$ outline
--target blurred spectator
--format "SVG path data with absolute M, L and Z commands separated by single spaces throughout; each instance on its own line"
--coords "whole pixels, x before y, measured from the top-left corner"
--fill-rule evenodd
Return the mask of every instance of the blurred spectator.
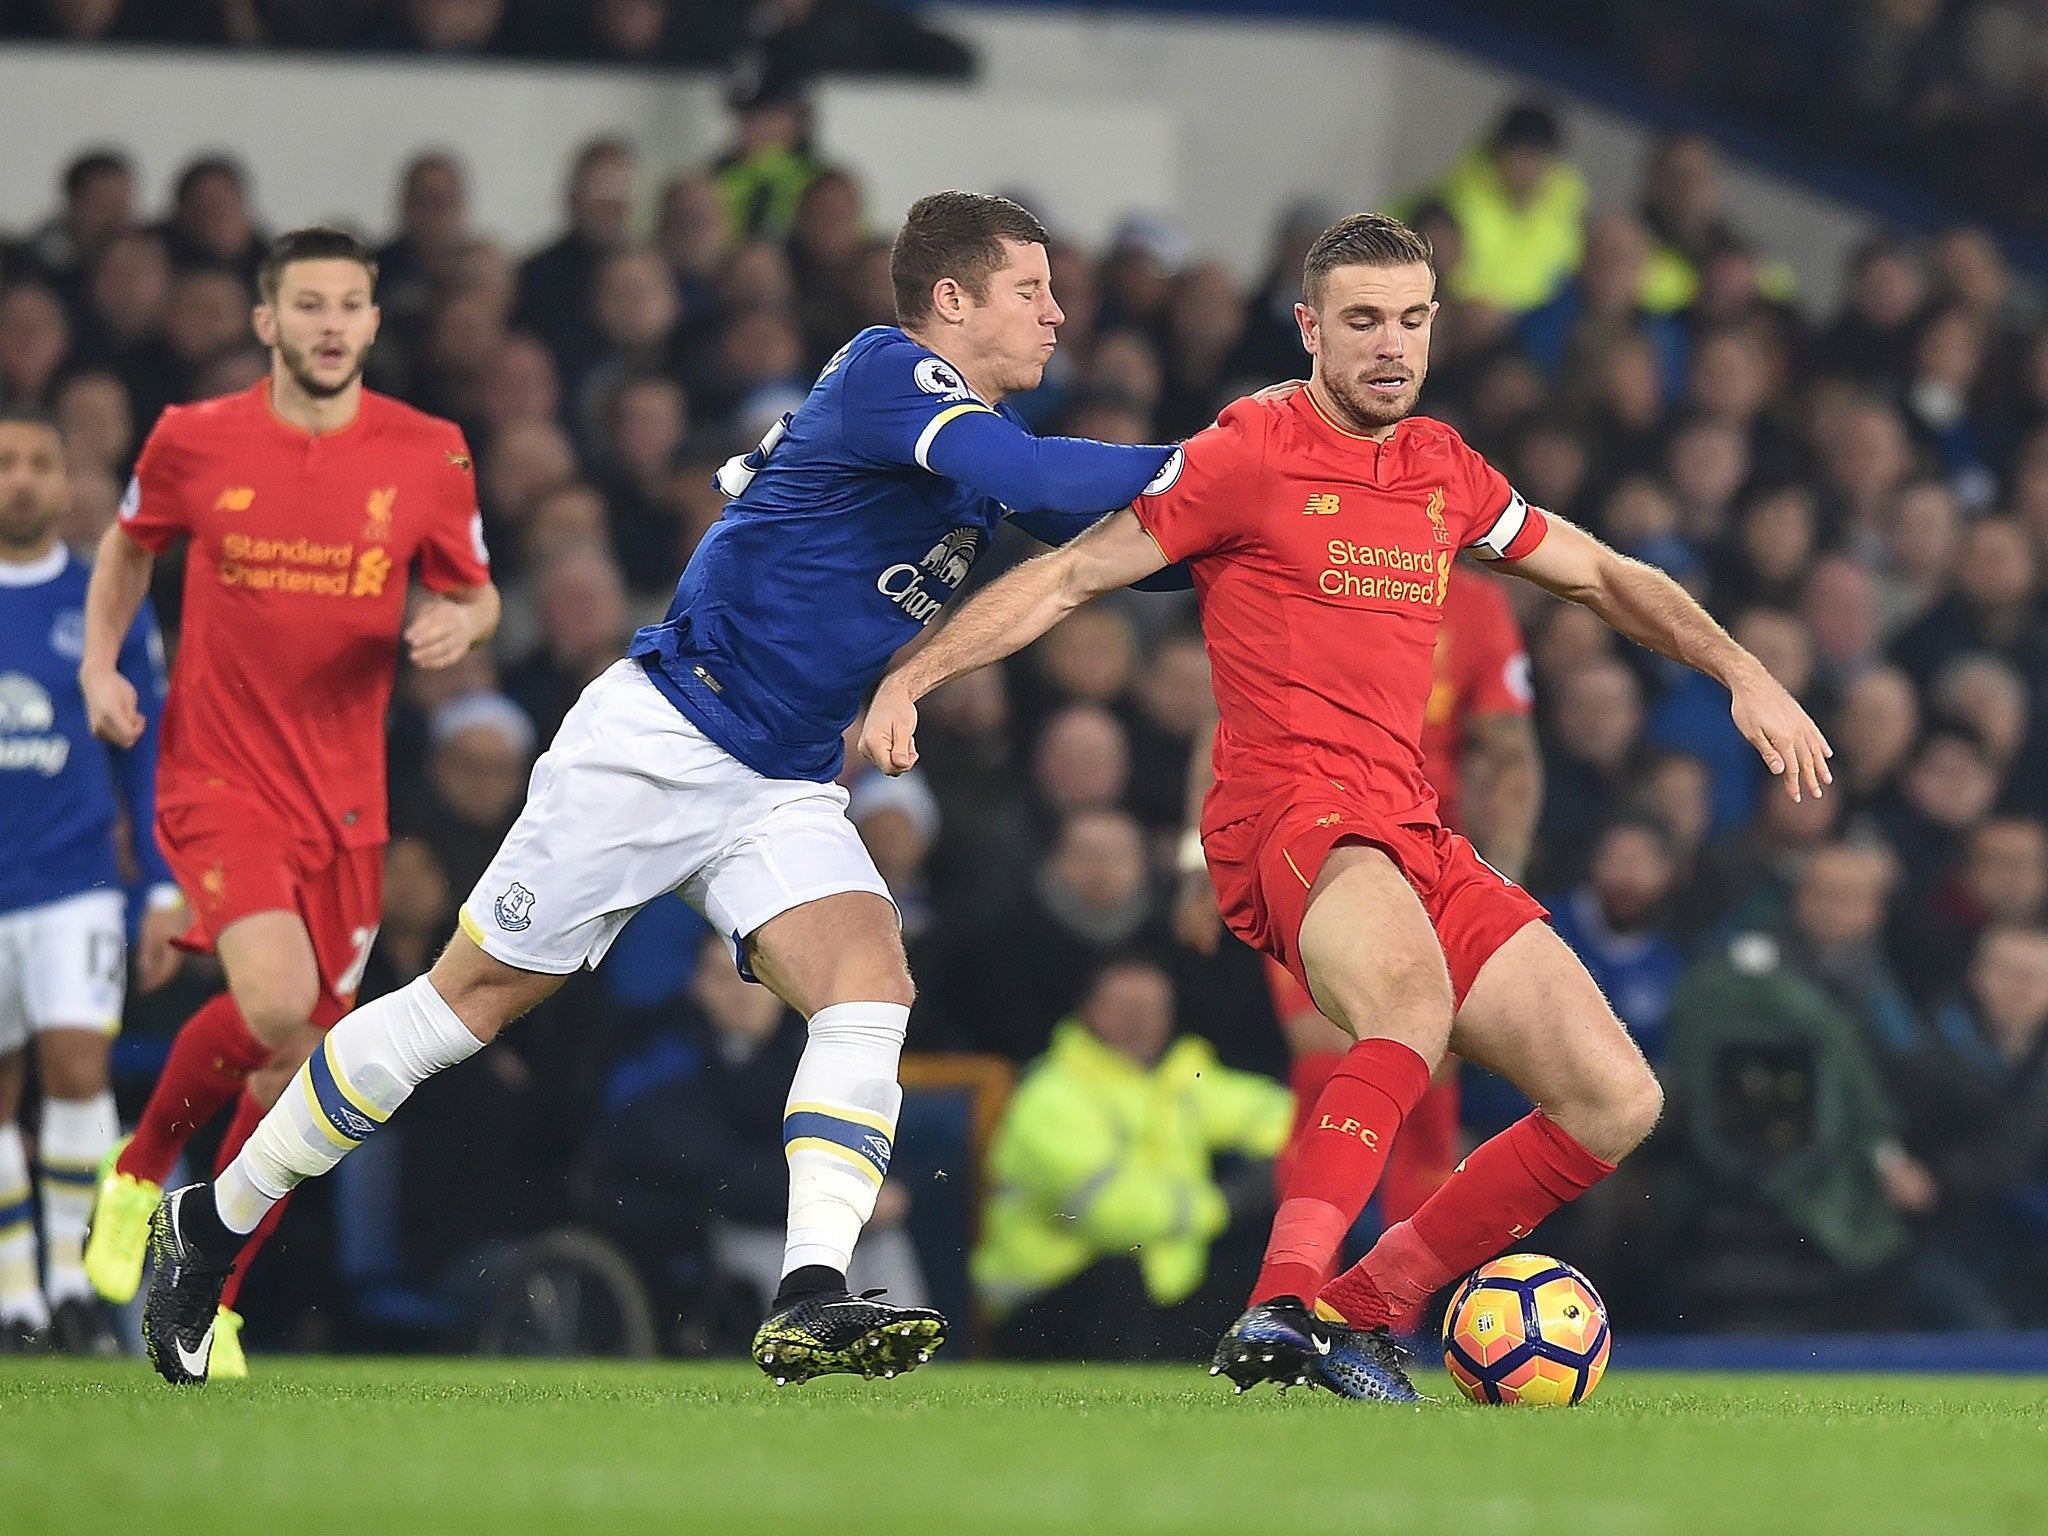
M 555 242 L 520 265 L 511 324 L 545 339 L 566 371 L 578 372 L 598 347 L 590 300 L 600 260 L 626 241 L 633 205 L 636 160 L 633 149 L 620 138 L 599 138 L 584 146 L 573 162 L 565 193 L 568 228 Z
M 783 238 L 794 224 L 803 193 L 821 168 L 810 146 L 811 113 L 804 91 L 805 74 L 757 54 L 743 58 L 728 83 L 727 104 L 732 116 L 733 139 L 714 164 L 713 173 L 725 205 L 728 233 L 738 239 Z
M 1923 1007 L 1933 1008 L 1949 1000 L 1959 988 L 1978 937 L 1993 924 L 2037 925 L 2048 918 L 2048 829 L 2030 817 L 1992 816 L 1969 830 L 1960 864 L 1901 912 L 1891 946 L 1900 972 L 1913 995 Z
M 1618 661 L 1595 658 L 1563 677 L 1547 724 L 1544 769 L 1545 797 L 1538 835 L 1538 878 L 1554 884 L 1576 884 L 1586 867 L 1595 832 L 1638 781 L 1643 761 L 1643 707 L 1640 684 L 1634 673 Z
M 1155 892 L 1138 824 L 1121 810 L 1079 809 L 1065 819 L 1051 853 L 1040 862 L 1026 892 L 987 926 L 953 934 L 934 955 L 923 1005 L 932 1019 L 933 1040 L 971 1044 L 1023 1062 L 1044 1049 L 1053 1023 L 1079 1001 L 1089 976 L 1104 959 L 1130 946 L 1163 939 L 1163 910 Z
M 1908 900 L 1919 900 L 1961 851 L 1967 834 L 1993 809 L 1999 781 L 1980 741 L 1964 726 L 1938 724 L 1924 735 L 1900 780 L 1901 796 L 1879 808 L 1876 820 L 1902 863 Z
M 2048 628 L 2039 605 L 2038 555 L 2022 527 L 2008 519 L 1989 518 L 1973 524 L 1964 534 L 1953 591 L 1900 634 L 1892 646 L 1892 659 L 1924 688 L 1947 663 L 1966 651 L 1982 651 L 2005 659 L 2024 676 L 2039 677 L 2048 665 Z
M 520 809 L 536 747 L 534 725 L 517 704 L 500 693 L 471 693 L 442 705 L 430 716 L 424 786 L 402 818 L 406 829 L 435 850 L 453 888 L 467 894 L 487 867 Z
M 249 206 L 249 189 L 246 173 L 236 161 L 223 157 L 207 157 L 194 161 L 181 172 L 174 194 L 173 211 L 161 229 L 173 266 L 224 266 L 234 272 L 248 289 L 253 290 L 267 241 Z
M 1517 332 L 1522 347 L 1543 371 L 1562 382 L 1584 379 L 1616 342 L 1633 333 L 1647 337 L 1653 347 L 1664 395 L 1675 394 L 1685 366 L 1686 344 L 1684 331 L 1675 320 L 1645 308 L 1640 299 L 1647 239 L 1642 225 L 1630 214 L 1611 211 L 1595 214 L 1586 222 L 1583 259 L 1556 296 L 1522 314 Z
M 1926 278 L 1914 253 L 1895 236 L 1877 236 L 1865 242 L 1851 257 L 1847 295 L 1842 310 L 1820 340 L 1823 365 L 1868 387 L 1895 395 L 1904 388 L 1913 350 L 1913 332 L 1926 299 Z
M 1845 686 L 1829 737 L 1838 754 L 1832 763 L 1838 792 L 1846 794 L 1855 810 L 1870 810 L 1893 793 L 1897 776 L 1906 761 L 1919 731 L 1919 703 L 1911 679 L 1898 669 L 1886 666 L 1868 669 Z
M 1640 815 L 1615 818 L 1600 833 L 1591 851 L 1588 881 L 1551 902 L 1553 928 L 1578 956 L 1654 1067 L 1664 1058 L 1666 1015 L 1684 963 L 1678 947 L 1657 928 L 1676 883 L 1677 862 L 1670 832 L 1661 822 Z
M 138 440 L 128 392 L 118 377 L 111 373 L 97 370 L 73 372 L 57 388 L 53 411 L 66 445 L 67 462 L 74 468 L 93 467 L 115 476 L 125 476 L 131 464 Z
M 1539 102 L 1520 102 L 1505 111 L 1482 143 L 1474 146 L 1434 190 L 1461 231 L 1462 255 L 1448 285 L 1453 295 L 1519 315 L 1551 300 L 1580 263 L 1583 239 L 1581 227 L 1588 196 L 1584 177 L 1562 154 L 1563 133 L 1554 110 Z
M 1155 430 L 1166 440 L 1179 440 L 1209 426 L 1228 399 L 1224 387 L 1233 381 L 1226 374 L 1245 331 L 1245 299 L 1235 279 L 1219 264 L 1197 264 L 1178 274 L 1167 306 L 1164 387 Z
M 849 787 L 848 815 L 858 831 L 899 912 L 905 940 L 913 945 L 931 929 L 934 919 L 926 861 L 941 826 L 938 802 L 918 769 L 891 778 L 871 768 L 857 775 Z
M 135 227 L 136 178 L 133 165 L 124 152 L 106 147 L 81 154 L 66 167 L 62 181 L 63 206 L 29 241 L 28 253 L 36 269 L 74 306 L 82 296 L 86 273 L 111 240 Z
M 649 372 L 625 375 L 612 385 L 600 407 L 596 457 L 611 522 L 611 539 L 633 592 L 667 600 L 682 569 L 674 553 L 680 513 L 671 493 L 675 466 L 690 429 L 689 403 L 680 385 L 664 374 Z
M 53 402 L 57 376 L 71 350 L 71 330 L 66 311 L 55 292 L 41 283 L 23 281 L 0 290 L 0 406 L 48 411 Z
M 1721 155 L 1717 145 L 1702 133 L 1677 133 L 1657 144 L 1644 167 L 1642 216 L 1650 244 L 1641 271 L 1639 290 L 1642 306 L 1655 313 L 1672 314 L 1688 309 L 1701 297 L 1707 269 L 1718 252 L 1740 242 L 1724 214 Z
M 1287 1138 L 1293 1099 L 1278 1082 L 1222 1067 L 1205 1041 L 1174 1035 L 1174 991 L 1165 972 L 1148 960 L 1120 955 L 1097 969 L 1075 1015 L 1056 1026 L 1048 1052 L 1026 1072 L 989 1150 L 992 1195 L 971 1267 L 980 1301 L 998 1318 L 998 1352 L 1017 1358 L 1198 1358 L 1238 1305 L 1243 1276 L 1211 1267 L 1211 1247 L 1233 1221 L 1233 1201 L 1217 1180 L 1212 1158 L 1221 1151 L 1270 1158 Z
M 504 692 L 525 711 L 542 745 L 549 742 L 583 689 L 623 654 L 632 629 L 623 578 L 616 562 L 599 548 L 582 546 L 568 548 L 540 566 L 537 592 L 543 644 L 539 651 L 506 674 Z

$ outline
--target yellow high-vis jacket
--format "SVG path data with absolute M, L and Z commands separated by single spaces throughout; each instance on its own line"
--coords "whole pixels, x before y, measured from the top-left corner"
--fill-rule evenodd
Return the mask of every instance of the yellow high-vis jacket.
M 1227 1225 L 1227 1203 L 1212 1174 L 1212 1153 L 1227 1150 L 1268 1157 L 1283 1146 L 1292 1123 L 1292 1094 L 1270 1078 L 1220 1067 L 1207 1041 L 1182 1036 L 1149 1068 L 1107 1045 L 1071 1018 L 1057 1026 L 1047 1053 L 1028 1069 L 990 1148 L 984 1234 L 970 1265 L 977 1292 L 988 1306 L 1000 1312 L 1062 1283 L 1103 1258 L 1128 1254 L 1137 1258 L 1154 1301 L 1167 1306 L 1189 1297 L 1205 1276 L 1209 1244 Z

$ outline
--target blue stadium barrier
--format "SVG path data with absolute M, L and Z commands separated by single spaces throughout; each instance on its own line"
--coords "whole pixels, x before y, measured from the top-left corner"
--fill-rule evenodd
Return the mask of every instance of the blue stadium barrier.
M 1618 1370 L 1837 1372 L 1903 1372 L 2048 1374 L 2048 1331 L 1937 1334 L 1728 1336 L 1618 1336 L 1611 1365 Z

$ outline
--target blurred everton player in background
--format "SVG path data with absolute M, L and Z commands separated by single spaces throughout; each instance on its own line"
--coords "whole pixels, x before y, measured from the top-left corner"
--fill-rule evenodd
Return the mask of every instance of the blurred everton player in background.
M 990 532 L 1005 515 L 1049 542 L 1069 538 L 1158 479 L 1176 450 L 1033 437 L 1003 399 L 1037 386 L 1064 317 L 1051 291 L 1044 227 L 1009 200 L 951 191 L 914 204 L 891 254 L 898 325 L 862 331 L 827 365 L 803 405 L 719 477 L 732 502 L 695 551 L 664 621 L 639 632 L 625 658 L 588 686 L 536 768 L 526 809 L 460 912 L 460 931 L 429 974 L 343 1019 L 218 1181 L 172 1192 L 159 1212 L 156 1276 L 144 1317 L 158 1370 L 173 1382 L 205 1378 L 205 1335 L 235 1247 L 296 1184 L 335 1165 L 432 1073 L 464 1059 L 603 952 L 639 906 L 676 890 L 732 941 L 743 966 L 809 1020 L 783 1124 L 791 1194 L 781 1288 L 753 1345 L 756 1362 L 779 1381 L 832 1372 L 892 1375 L 925 1361 L 946 1335 L 939 1313 L 849 1295 L 844 1272 L 890 1160 L 901 1094 L 896 1075 L 912 994 L 895 907 L 845 811 L 842 734 L 892 655 L 922 631 L 966 577 Z
M 46 1344 L 69 1353 L 113 1354 L 119 1348 L 105 1304 L 94 1293 L 83 1268 L 83 1247 L 97 1169 L 119 1133 L 107 1062 L 121 1015 L 126 968 L 125 898 L 116 848 L 116 819 L 125 807 L 137 866 L 148 890 L 137 977 L 146 990 L 164 982 L 176 968 L 170 941 L 181 919 L 178 892 L 154 838 L 153 779 L 163 693 L 161 640 L 146 605 L 134 615 L 115 652 L 115 666 L 133 691 L 143 730 L 126 750 L 112 750 L 92 738 L 78 681 L 88 570 L 56 536 L 69 494 L 63 442 L 53 423 L 30 414 L 0 414 L 0 1352 Z M 42 1098 L 36 1142 L 44 1272 L 39 1283 L 34 1208 L 19 1117 L 30 1037 L 35 1043 Z

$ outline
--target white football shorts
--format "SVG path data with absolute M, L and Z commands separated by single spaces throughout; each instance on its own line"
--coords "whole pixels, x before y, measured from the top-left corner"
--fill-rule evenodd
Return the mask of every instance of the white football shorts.
M 490 956 L 526 971 L 560 975 L 597 964 L 627 921 L 644 904 L 675 891 L 735 946 L 781 912 L 844 891 L 890 894 L 846 813 L 847 791 L 834 784 L 766 778 L 715 744 L 659 692 L 637 661 L 621 660 L 586 688 L 534 769 L 524 810 L 459 913 L 462 930 Z
M 90 1028 L 112 1034 L 118 1031 L 124 993 L 126 958 L 125 899 L 117 890 L 97 890 L 0 915 L 0 1053 L 25 1046 L 32 1032 L 58 1027 Z

